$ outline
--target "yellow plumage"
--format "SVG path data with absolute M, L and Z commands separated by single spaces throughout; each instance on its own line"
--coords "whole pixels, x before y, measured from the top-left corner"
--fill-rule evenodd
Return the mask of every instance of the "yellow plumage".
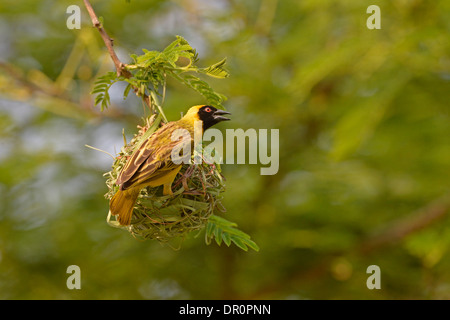
M 110 202 L 110 211 L 112 215 L 118 215 L 118 220 L 121 225 L 130 225 L 135 202 L 142 188 L 147 187 L 156 187 L 163 185 L 163 194 L 168 195 L 172 194 L 171 186 L 176 176 L 181 168 L 181 164 L 174 164 L 171 159 L 172 148 L 180 144 L 180 140 L 172 141 L 172 133 L 178 129 L 185 129 L 190 133 L 191 139 L 189 143 L 193 144 L 194 128 L 195 121 L 202 121 L 202 132 L 216 123 L 225 120 L 230 120 L 220 115 L 229 113 L 210 106 L 199 105 L 191 108 L 183 118 L 177 121 L 167 123 L 153 134 L 148 140 L 141 144 L 139 148 L 135 150 L 117 178 L 116 184 L 121 186 Z

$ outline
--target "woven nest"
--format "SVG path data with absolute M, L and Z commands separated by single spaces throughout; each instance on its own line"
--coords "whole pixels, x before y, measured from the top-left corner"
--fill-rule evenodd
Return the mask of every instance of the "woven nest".
M 175 238 L 183 239 L 190 232 L 203 229 L 206 225 L 211 214 L 216 210 L 225 211 L 221 203 L 222 194 L 225 190 L 224 178 L 221 174 L 219 164 L 210 165 L 202 160 L 202 164 L 183 165 L 172 186 L 173 195 L 162 195 L 163 186 L 154 188 L 148 187 L 142 189 L 136 201 L 130 226 L 123 226 L 119 224 L 115 217 L 108 214 L 107 221 L 109 225 L 127 230 L 135 237 L 141 239 L 155 239 L 161 242 L 167 242 Z M 146 119 L 143 126 L 138 126 L 139 131 L 127 145 L 126 143 L 114 160 L 111 171 L 104 174 L 107 178 L 106 183 L 109 189 L 105 196 L 109 201 L 119 188 L 115 183 L 121 171 L 132 152 L 143 140 L 148 138 L 159 126 L 159 119 L 155 121 L 155 116 Z

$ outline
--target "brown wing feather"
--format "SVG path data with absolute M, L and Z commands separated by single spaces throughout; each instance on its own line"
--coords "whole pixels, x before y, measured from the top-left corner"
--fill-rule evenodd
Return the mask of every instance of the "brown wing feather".
M 165 140 L 165 136 L 167 136 L 170 130 L 173 126 L 173 122 L 167 124 L 155 132 L 148 140 L 141 144 L 140 149 L 135 150 L 117 178 L 116 184 L 119 185 L 123 184 L 131 178 L 145 161 L 146 161 L 150 158 L 155 158 L 154 154 L 157 149 L 158 151 L 157 145 L 159 141 Z M 158 168 L 156 165 L 152 170 L 157 170 Z M 151 170 L 150 166 L 148 169 Z
M 122 170 L 117 179 L 116 184 L 120 185 L 124 183 L 130 179 L 136 172 L 140 167 L 144 161 L 148 160 L 149 158 L 153 158 L 151 146 L 151 142 L 150 138 L 149 140 L 141 145 L 139 149 L 134 152 Z M 154 170 L 158 169 L 155 166 Z
M 116 182 L 117 185 L 121 185 L 122 190 L 148 183 L 163 176 L 169 171 L 174 169 L 179 166 L 174 164 L 171 160 L 171 153 L 173 148 L 181 142 L 177 141 L 171 141 L 171 135 L 176 126 L 175 121 L 167 124 L 156 132 L 134 152 L 122 170 Z
M 122 189 L 127 189 L 133 186 L 139 186 L 139 185 L 143 186 L 163 177 L 170 172 L 179 166 L 170 161 L 163 162 L 161 161 L 157 161 L 161 165 L 155 170 L 146 170 L 145 164 L 143 164 L 141 169 L 127 181 L 122 185 Z M 154 163 L 151 164 L 154 165 Z

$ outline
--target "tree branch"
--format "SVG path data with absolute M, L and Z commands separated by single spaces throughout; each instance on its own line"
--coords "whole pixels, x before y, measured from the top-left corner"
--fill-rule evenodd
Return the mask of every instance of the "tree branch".
M 99 21 L 97 16 L 90 3 L 88 0 L 83 0 L 89 14 L 94 27 L 97 28 L 106 46 L 116 68 L 117 76 L 124 76 L 128 78 L 132 75 L 124 68 L 124 64 L 120 61 L 115 52 L 113 48 L 113 39 L 110 38 L 105 30 Z
M 427 227 L 445 217 L 450 212 L 450 195 L 446 195 L 435 200 L 424 207 L 417 210 L 404 218 L 394 221 L 388 226 L 386 226 L 372 234 L 368 239 L 361 243 L 357 250 L 360 254 L 367 254 L 371 252 L 387 245 L 394 244 L 411 234 L 419 231 Z
M 239 299 L 261 299 L 278 294 L 285 289 L 286 283 L 292 286 L 309 281 L 316 281 L 325 274 L 329 272 L 330 266 L 336 257 L 347 255 L 365 256 L 389 246 L 394 245 L 410 235 L 433 225 L 450 214 L 450 193 L 439 198 L 420 208 L 403 218 L 392 222 L 389 226 L 385 226 L 354 247 L 344 252 L 339 251 L 335 252 L 331 252 L 320 259 L 311 267 L 305 270 L 298 271 L 286 276 L 275 283 L 270 283 L 251 295 L 243 297 L 239 297 Z
M 98 18 L 92 6 L 88 0 L 83 0 L 86 8 L 88 12 L 94 27 L 98 30 L 103 40 L 111 58 L 115 66 L 118 77 L 122 76 L 129 79 L 132 75 L 125 67 L 125 64 L 122 63 L 118 57 L 113 47 L 113 39 L 111 39 L 103 27 Z M 133 87 L 135 94 L 142 97 L 145 103 L 151 111 L 153 111 L 151 99 L 145 93 L 141 94 L 137 88 Z

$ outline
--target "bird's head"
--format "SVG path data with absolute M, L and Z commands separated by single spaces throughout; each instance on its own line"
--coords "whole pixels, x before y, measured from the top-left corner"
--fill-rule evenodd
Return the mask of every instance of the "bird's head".
M 191 117 L 197 120 L 201 120 L 203 123 L 203 131 L 214 125 L 222 121 L 231 120 L 223 116 L 231 113 L 223 110 L 220 110 L 212 106 L 206 105 L 197 105 L 199 106 L 194 106 L 189 109 L 185 117 Z

